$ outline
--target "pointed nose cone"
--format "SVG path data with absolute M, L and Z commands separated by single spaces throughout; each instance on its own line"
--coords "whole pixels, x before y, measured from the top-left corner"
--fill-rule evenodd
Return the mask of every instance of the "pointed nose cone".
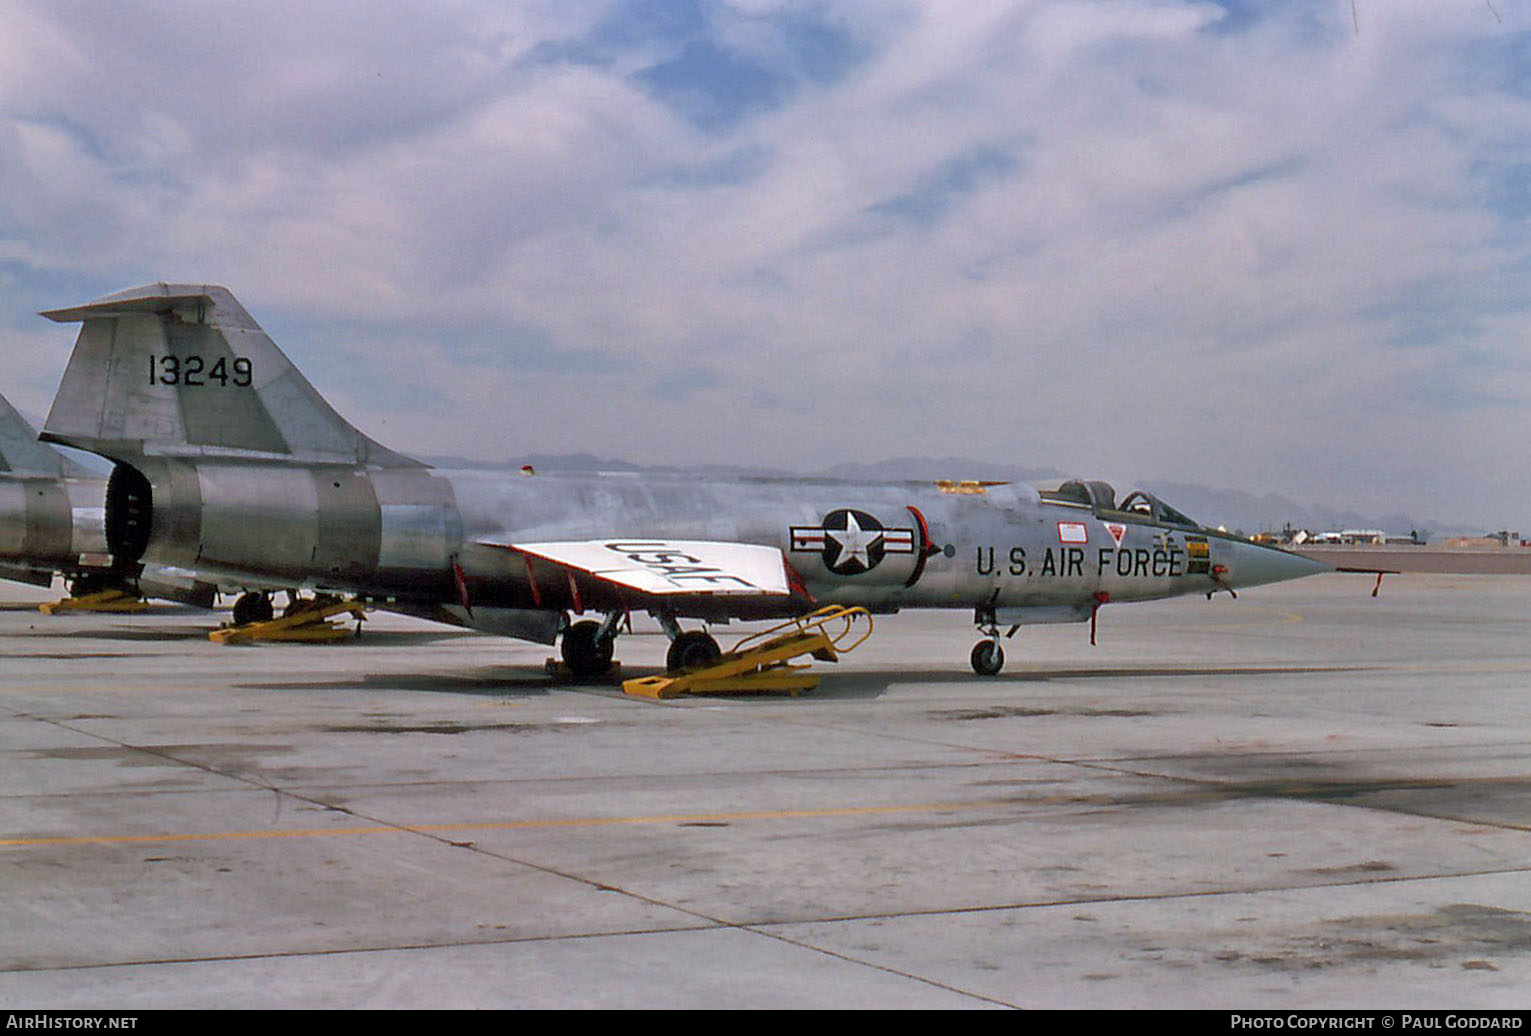
M 1295 579 L 1333 570 L 1330 565 L 1277 548 L 1249 542 L 1224 541 L 1227 572 L 1223 577 L 1224 584 L 1236 589 Z

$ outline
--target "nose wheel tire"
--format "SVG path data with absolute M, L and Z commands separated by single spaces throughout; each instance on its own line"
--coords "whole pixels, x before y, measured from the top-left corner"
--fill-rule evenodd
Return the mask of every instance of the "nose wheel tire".
M 974 645 L 970 658 L 972 668 L 978 675 L 987 676 L 997 675 L 1004 666 L 1004 653 L 1000 644 L 993 640 L 983 640 Z
M 583 620 L 572 625 L 564 632 L 561 645 L 562 659 L 573 676 L 578 679 L 589 679 L 603 676 L 610 670 L 614 652 L 614 638 L 599 636 L 601 624 L 593 620 Z
M 705 632 L 698 630 L 681 632 L 671 643 L 667 653 L 666 666 L 669 672 L 675 673 L 704 668 L 717 662 L 721 656 L 721 650 L 715 639 Z

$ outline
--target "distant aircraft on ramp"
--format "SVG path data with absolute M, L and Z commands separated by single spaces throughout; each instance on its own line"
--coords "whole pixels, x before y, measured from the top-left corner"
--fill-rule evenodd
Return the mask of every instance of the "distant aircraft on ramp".
M 616 637 L 633 610 L 653 614 L 672 640 L 667 663 L 675 671 L 716 660 L 720 649 L 710 633 L 680 623 L 793 617 L 827 604 L 861 605 L 876 613 L 925 607 L 970 610 L 982 637 L 970 653 L 975 672 L 993 676 L 1003 666 L 1002 638 L 1023 624 L 1092 621 L 1100 605 L 1237 589 L 1327 571 L 1329 566 L 1200 526 L 1146 492 L 1118 501 L 1104 482 L 1069 482 L 1047 490 L 1004 483 L 956 482 L 873 485 L 814 481 L 534 475 L 439 470 L 384 447 L 341 419 L 223 286 L 157 283 L 42 315 L 83 324 L 42 438 L 96 453 L 116 463 L 105 500 L 105 536 L 113 558 L 194 568 L 223 584 L 294 586 L 354 595 L 380 607 L 546 644 L 559 642 L 564 663 L 578 676 L 596 676 L 611 667 Z
M 1524 546 L 1487 547 L 1481 546 L 1452 547 L 1423 544 L 1346 544 L 1342 545 L 1304 544 L 1293 548 L 1294 552 L 1332 567 L 1337 571 L 1376 575 L 1373 596 L 1377 596 L 1384 575 L 1394 574 L 1481 575 L 1531 575 L 1531 549 Z

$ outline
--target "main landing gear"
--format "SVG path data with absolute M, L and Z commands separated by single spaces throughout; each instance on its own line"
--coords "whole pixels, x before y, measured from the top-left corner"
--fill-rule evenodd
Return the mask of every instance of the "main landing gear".
M 661 614 L 657 617 L 670 642 L 666 657 L 666 668 L 669 673 L 680 673 L 705 668 L 718 662 L 722 655 L 721 649 L 716 640 L 704 630 L 682 630 L 673 616 Z
M 718 662 L 722 654 L 720 646 L 710 634 L 700 629 L 681 632 L 672 640 L 666 656 L 666 669 L 672 673 L 679 673 L 708 667 Z
M 236 598 L 231 615 L 231 626 L 238 627 L 274 621 L 275 607 L 270 594 L 265 592 L 247 591 Z M 283 617 L 293 617 L 309 611 L 318 611 L 340 602 L 340 598 L 334 595 L 318 594 L 310 598 L 299 597 L 296 592 L 289 590 L 287 594 L 287 605 L 283 612 Z
M 564 665 L 577 680 L 597 679 L 606 676 L 613 667 L 614 641 L 623 613 L 612 613 L 600 621 L 587 619 L 575 622 L 567 626 L 562 635 L 561 654 Z M 720 646 L 710 634 L 701 630 L 682 630 L 672 617 L 660 616 L 660 622 L 670 640 L 666 658 L 666 669 L 673 674 L 705 668 L 716 663 L 723 656 Z
M 611 613 L 603 621 L 581 620 L 568 626 L 562 636 L 561 653 L 564 664 L 576 679 L 594 679 L 606 675 L 612 667 L 617 622 L 622 613 Z
M 270 597 L 267 593 L 247 592 L 237 598 L 233 607 L 231 619 L 234 626 L 245 626 L 255 623 L 272 621 L 274 614 L 274 608 Z
M 624 613 L 610 613 L 602 620 L 584 619 L 565 626 L 561 640 L 562 661 L 571 676 L 579 680 L 593 680 L 606 676 L 613 668 L 614 640 Z M 716 639 L 705 630 L 683 630 L 672 616 L 659 615 L 659 621 L 670 641 L 666 656 L 666 670 L 673 675 L 705 669 L 719 662 L 723 654 Z M 1001 631 L 993 607 L 980 607 L 975 612 L 974 621 L 984 638 L 974 645 L 969 659 L 974 672 L 982 676 L 995 676 L 1001 672 L 1006 661 L 1001 641 L 1019 628 L 1014 626 L 1007 632 Z
M 275 609 L 270 593 L 250 591 L 241 594 L 235 601 L 232 609 L 231 622 L 234 627 L 274 621 Z M 284 617 L 291 617 L 309 610 L 318 610 L 338 602 L 339 598 L 322 594 L 309 598 L 302 598 L 290 589 L 287 593 L 288 603 L 283 613 Z

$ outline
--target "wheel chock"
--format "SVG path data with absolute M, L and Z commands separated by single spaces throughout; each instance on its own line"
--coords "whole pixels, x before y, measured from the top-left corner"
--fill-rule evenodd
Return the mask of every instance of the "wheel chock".
M 804 675 L 807 666 L 784 666 L 731 677 L 707 679 L 703 673 L 652 676 L 623 681 L 624 694 L 657 700 L 670 699 L 686 694 L 786 693 L 793 697 L 817 687 L 821 677 L 814 675 Z
M 54 602 L 46 602 L 38 606 L 40 612 L 50 615 L 72 611 L 102 613 L 135 613 L 147 611 L 149 604 L 126 590 L 112 589 L 75 597 L 70 597 Z
M 623 683 L 624 694 L 653 699 L 668 699 L 684 694 L 745 693 L 787 693 L 793 696 L 817 687 L 820 677 L 807 674 L 808 665 L 791 665 L 790 660 L 806 655 L 822 661 L 837 662 L 840 655 L 857 647 L 871 635 L 871 616 L 865 609 L 830 606 L 745 638 L 711 665 L 696 670 L 628 680 Z
M 362 605 L 352 602 L 334 602 L 328 604 L 307 606 L 275 619 L 235 626 L 227 625 L 208 633 L 209 639 L 223 645 L 266 641 L 300 643 L 329 643 L 359 634 L 359 623 L 365 619 L 365 610 Z M 327 620 L 342 613 L 350 613 L 358 622 L 357 631 L 348 630 L 344 623 L 333 623 Z
M 571 669 L 559 658 L 547 657 L 544 664 L 544 671 L 560 683 L 609 683 L 616 684 L 622 682 L 622 669 L 620 661 L 613 660 L 607 672 L 598 676 L 583 678 L 576 677 Z

